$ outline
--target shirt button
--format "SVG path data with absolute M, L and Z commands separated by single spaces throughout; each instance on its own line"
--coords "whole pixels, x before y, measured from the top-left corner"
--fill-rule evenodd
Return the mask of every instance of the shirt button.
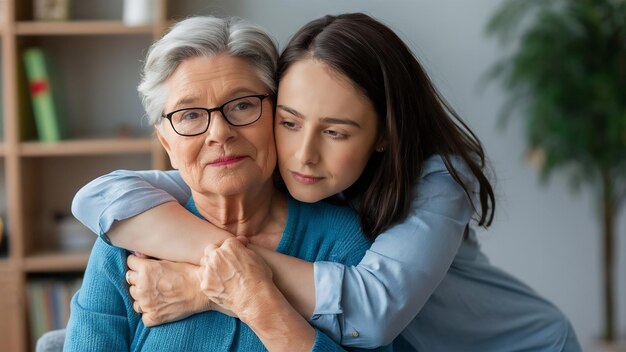
M 352 337 L 355 338 L 359 337 L 359 332 L 355 330 L 353 330 L 351 334 Z

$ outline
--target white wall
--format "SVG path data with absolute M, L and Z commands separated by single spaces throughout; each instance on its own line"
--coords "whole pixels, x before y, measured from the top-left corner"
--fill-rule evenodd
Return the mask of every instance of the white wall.
M 429 0 L 379 0 L 319 0 L 313 1 L 295 0 L 214 0 L 210 2 L 197 0 L 177 5 L 185 15 L 198 14 L 237 15 L 257 23 L 268 29 L 283 47 L 291 34 L 307 21 L 325 14 L 360 11 L 365 12 L 381 20 L 397 31 L 416 53 L 443 94 L 464 118 L 483 141 L 497 174 L 498 210 L 494 227 L 481 235 L 484 250 L 495 264 L 518 276 L 560 307 L 571 320 L 584 347 L 588 350 L 600 332 L 601 311 L 599 225 L 591 191 L 572 194 L 563 174 L 556 175 L 546 187 L 539 185 L 537 174 L 524 160 L 523 125 L 521 119 L 514 119 L 505 131 L 496 128 L 497 113 L 506 96 L 493 84 L 481 93 L 479 83 L 483 74 L 500 56 L 495 41 L 484 37 L 484 25 L 501 1 L 485 0 Z M 620 291 L 617 296 L 622 298 L 618 314 L 621 334 L 626 333 L 626 239 L 624 233 L 626 218 L 623 210 L 618 230 L 621 260 L 619 264 Z

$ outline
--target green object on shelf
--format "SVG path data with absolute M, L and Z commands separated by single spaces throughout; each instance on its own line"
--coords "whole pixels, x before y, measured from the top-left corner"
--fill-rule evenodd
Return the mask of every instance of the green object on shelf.
M 44 142 L 55 142 L 61 140 L 61 132 L 57 112 L 51 92 L 49 77 L 46 67 L 46 62 L 44 54 L 42 50 L 38 48 L 30 48 L 25 51 L 23 55 L 33 110 L 33 112 L 37 128 L 39 139 Z

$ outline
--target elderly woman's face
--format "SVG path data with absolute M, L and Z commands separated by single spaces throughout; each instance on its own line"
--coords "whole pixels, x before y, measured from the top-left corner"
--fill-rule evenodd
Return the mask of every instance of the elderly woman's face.
M 168 153 L 173 167 L 179 170 L 183 178 L 193 191 L 204 194 L 208 193 L 226 196 L 245 192 L 253 187 L 261 187 L 270 179 L 276 163 L 276 154 L 273 130 L 272 107 L 269 99 L 264 99 L 260 102 L 262 109 L 258 121 L 246 126 L 235 127 L 228 123 L 220 111 L 211 111 L 208 129 L 204 133 L 191 137 L 178 135 L 170 122 L 164 119 L 161 123 L 163 128 L 156 128 L 159 139 Z M 184 60 L 166 82 L 168 95 L 164 110 L 165 114 L 181 109 L 192 108 L 206 108 L 210 109 L 221 106 L 226 102 L 245 96 L 267 94 L 267 89 L 257 75 L 254 67 L 245 60 L 221 54 L 213 57 L 198 57 Z M 247 109 L 249 105 L 245 103 L 229 108 L 237 110 Z M 198 115 L 184 115 L 183 120 L 195 120 Z

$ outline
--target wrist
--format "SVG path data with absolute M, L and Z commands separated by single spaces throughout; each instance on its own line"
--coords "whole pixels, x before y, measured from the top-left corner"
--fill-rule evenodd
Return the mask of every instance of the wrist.
M 250 294 L 248 298 L 240 305 L 240 311 L 236 312 L 236 313 L 242 321 L 248 325 L 266 325 L 265 320 L 271 320 L 271 316 L 281 315 L 281 310 L 284 310 L 284 305 L 288 303 L 282 294 L 272 282 L 259 282 L 259 283 L 246 292 L 254 292 L 254 294 Z
M 201 312 L 211 310 L 213 309 L 213 302 L 203 293 L 201 289 L 202 273 L 202 267 L 193 265 L 190 268 L 187 275 L 191 284 L 189 292 L 193 293 L 192 308 L 194 312 Z
M 316 336 L 316 332 L 308 323 L 289 303 L 275 285 L 265 285 L 257 290 L 254 295 L 256 300 L 252 302 L 257 308 L 251 306 L 243 313 L 244 317 L 239 318 L 249 326 L 269 350 L 311 351 L 315 341 Z

